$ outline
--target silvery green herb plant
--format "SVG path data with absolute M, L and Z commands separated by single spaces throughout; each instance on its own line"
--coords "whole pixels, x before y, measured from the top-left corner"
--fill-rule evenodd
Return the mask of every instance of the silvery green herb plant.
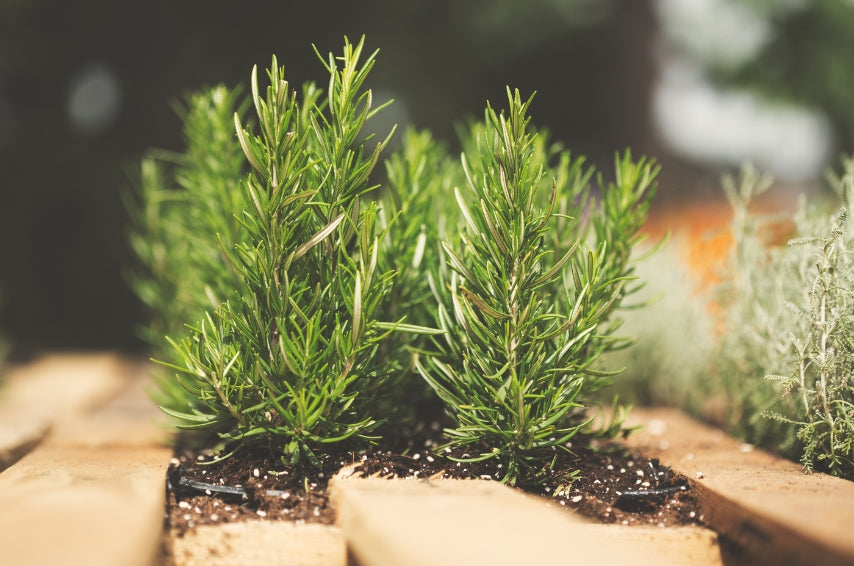
M 854 268 L 848 247 L 852 239 L 846 237 L 849 227 L 848 209 L 842 207 L 829 234 L 819 239 L 811 238 L 792 241 L 789 245 L 808 246 L 814 254 L 814 264 L 800 274 L 807 276 L 801 282 L 808 291 L 803 305 L 788 303 L 787 307 L 803 320 L 798 333 L 793 332 L 789 335 L 792 357 L 788 375 L 770 375 L 765 378 L 778 381 L 782 389 L 787 411 L 771 410 L 763 412 L 763 416 L 797 426 L 797 438 L 802 446 L 801 461 L 808 472 L 817 467 L 833 474 L 854 479 L 854 385 L 851 380 L 854 366 Z
M 466 448 L 465 461 L 497 459 L 505 473 L 502 480 L 511 484 L 536 482 L 548 472 L 558 450 L 567 450 L 567 443 L 588 425 L 587 405 L 593 392 L 602 387 L 610 376 L 597 368 L 598 357 L 607 351 L 626 346 L 628 342 L 613 335 L 620 322 L 611 317 L 631 290 L 632 268 L 629 259 L 655 188 L 656 166 L 644 160 L 633 161 L 628 151 L 616 160 L 616 181 L 602 186 L 601 198 L 591 198 L 590 175 L 580 158 L 571 158 L 568 152 L 550 152 L 543 133 L 532 129 L 528 112 L 532 100 L 508 89 L 508 111 L 499 113 L 488 106 L 483 124 L 475 126 L 462 161 L 467 183 L 454 191 L 464 223 L 461 232 L 442 244 L 444 261 L 430 277 L 437 303 L 436 324 L 444 333 L 434 339 L 435 351 L 417 362 L 419 371 L 443 401 L 456 426 L 445 431 L 451 447 Z M 611 426 L 606 433 L 614 433 L 619 426 Z
M 762 413 L 772 408 L 779 398 L 771 383 L 763 379 L 764 375 L 786 365 L 787 338 L 783 329 L 791 329 L 792 320 L 784 303 L 799 290 L 787 273 L 792 256 L 787 259 L 780 248 L 773 246 L 769 235 L 773 226 L 779 224 L 780 218 L 774 215 L 752 213 L 750 209 L 753 202 L 773 186 L 773 178 L 746 163 L 738 175 L 723 175 L 722 189 L 733 212 L 731 221 L 732 247 L 723 270 L 722 282 L 715 293 L 723 312 L 721 333 L 715 354 L 720 356 L 718 364 L 709 374 L 714 378 L 698 385 L 703 397 L 722 399 L 718 404 L 725 408 L 724 423 L 733 434 L 759 446 L 777 446 L 792 436 L 790 426 L 763 418 Z
M 854 366 L 854 249 L 849 213 L 854 186 L 854 161 L 846 158 L 842 176 L 829 175 L 838 207 L 834 215 L 826 212 L 827 199 L 800 199 L 795 214 L 784 219 L 777 215 L 754 214 L 749 208 L 754 199 L 772 186 L 772 179 L 746 164 L 738 176 L 724 176 L 723 189 L 733 209 L 732 231 L 733 247 L 718 299 L 723 312 L 723 334 L 706 383 L 698 385 L 705 396 L 721 396 L 728 411 L 726 418 L 729 430 L 748 441 L 801 461 L 806 471 L 819 470 L 854 480 L 854 387 L 851 377 Z M 768 237 L 774 227 L 779 228 L 783 220 L 790 221 L 789 239 L 781 244 Z

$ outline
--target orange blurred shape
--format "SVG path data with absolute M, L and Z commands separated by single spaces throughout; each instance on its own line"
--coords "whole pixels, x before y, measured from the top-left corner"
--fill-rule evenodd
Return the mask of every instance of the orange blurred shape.
M 733 246 L 732 220 L 733 210 L 725 199 L 703 199 L 666 207 L 652 211 L 644 230 L 653 242 L 669 233 L 675 244 L 679 246 L 678 255 L 692 276 L 695 285 L 694 294 L 700 300 L 705 300 L 707 310 L 715 320 L 717 329 L 721 334 L 725 330 L 723 320 L 725 314 L 722 307 L 716 300 L 714 291 L 724 280 Z M 790 215 L 782 216 L 761 226 L 760 236 L 770 246 L 781 245 L 791 237 L 794 230 Z M 750 214 L 774 215 L 787 208 L 783 202 L 765 201 L 751 205 Z
M 732 235 L 730 229 L 732 210 L 726 201 L 709 199 L 690 202 L 671 206 L 652 212 L 644 228 L 651 240 L 655 241 L 669 233 L 671 237 L 682 246 L 680 257 L 695 277 L 697 282 L 696 293 L 702 292 L 721 282 L 722 272 L 732 245 Z

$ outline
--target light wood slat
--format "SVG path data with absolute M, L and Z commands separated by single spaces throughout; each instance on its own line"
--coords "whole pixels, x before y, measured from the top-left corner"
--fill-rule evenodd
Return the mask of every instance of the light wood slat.
M 169 452 L 159 448 L 119 448 L 94 450 L 40 447 L 0 475 L 0 562 L 18 565 L 69 565 L 140 566 L 152 564 L 159 550 L 162 533 L 165 470 Z
M 628 526 L 609 524 L 587 524 L 576 527 L 577 533 L 610 544 L 630 544 L 633 552 L 652 558 L 661 566 L 723 566 L 723 562 L 717 534 L 711 530 L 695 526 L 674 527 Z
M 724 548 L 732 552 L 732 559 L 741 559 L 754 564 L 821 565 L 825 566 L 854 564 L 854 538 L 851 534 L 854 523 L 854 482 L 817 473 L 805 475 L 800 465 L 743 444 L 718 430 L 701 424 L 673 409 L 634 409 L 627 425 L 642 424 L 646 428 L 628 438 L 628 445 L 641 449 L 647 457 L 659 457 L 662 462 L 692 480 L 701 505 L 704 520 L 721 535 Z
M 347 566 L 347 555 L 345 541 L 339 528 L 332 526 L 312 524 L 297 525 L 289 522 L 273 521 L 253 521 L 240 523 L 232 523 L 215 526 L 199 526 L 181 536 L 172 533 L 167 544 L 170 555 L 167 564 L 178 566 Z
M 114 375 L 123 375 L 120 391 L 108 402 L 89 412 L 75 412 L 64 417 L 51 433 L 49 441 L 53 445 L 71 446 L 84 448 L 137 447 L 165 446 L 170 444 L 170 436 L 176 432 L 174 425 L 149 396 L 149 392 L 154 386 L 150 378 L 151 364 L 128 361 L 115 363 Z
M 22 565 L 144 566 L 158 559 L 161 546 L 165 491 L 165 473 L 172 450 L 156 442 L 163 432 L 154 424 L 157 408 L 144 397 L 139 383 L 127 374 L 128 367 L 112 357 L 89 359 L 70 357 L 67 364 L 54 358 L 39 370 L 55 373 L 53 380 L 34 373 L 45 383 L 84 383 L 117 380 L 125 385 L 124 391 L 108 403 L 88 415 L 82 413 L 84 407 L 93 405 L 93 398 L 71 397 L 69 404 L 58 408 L 52 432 L 31 452 L 0 475 L 0 563 Z
M 35 362 L 8 368 L 0 385 L 0 471 L 6 468 L 35 447 L 48 433 L 52 424 L 57 420 L 79 412 L 84 412 L 103 403 L 118 392 L 124 384 L 121 359 L 113 354 L 55 354 L 42 357 Z
M 690 555 L 701 557 L 699 564 L 720 564 L 711 534 L 698 534 L 702 529 L 661 531 L 662 538 L 656 539 L 650 530 L 636 531 L 637 536 L 625 535 L 631 530 L 618 528 L 607 532 L 570 514 L 567 510 L 548 507 L 544 501 L 494 482 L 441 480 L 433 482 L 408 480 L 347 479 L 334 482 L 333 496 L 339 512 L 339 521 L 353 556 L 360 566 L 407 566 L 488 564 L 494 566 L 528 564 L 619 564 L 648 565 L 685 564 L 684 557 Z M 672 551 L 662 552 L 661 545 L 675 547 Z

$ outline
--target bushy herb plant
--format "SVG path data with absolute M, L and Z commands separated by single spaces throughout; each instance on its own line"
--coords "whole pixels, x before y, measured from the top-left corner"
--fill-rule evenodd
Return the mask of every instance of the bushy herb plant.
M 644 361 L 631 367 L 631 389 L 618 385 L 616 389 L 637 399 L 677 405 L 751 443 L 802 462 L 806 471 L 816 469 L 854 480 L 854 387 L 850 381 L 854 365 L 854 274 L 851 202 L 854 191 L 854 158 L 845 158 L 841 174 L 828 174 L 831 191 L 800 196 L 794 213 L 757 213 L 759 199 L 768 196 L 774 185 L 772 177 L 747 164 L 737 175 L 723 175 L 722 187 L 732 212 L 730 224 L 707 236 L 727 243 L 728 252 L 720 264 L 709 264 L 709 258 L 697 258 L 701 269 L 713 271 L 717 282 L 710 288 L 704 287 L 697 273 L 686 272 L 686 259 L 668 250 L 642 265 L 649 285 L 645 297 L 664 296 L 640 317 L 631 316 L 627 327 L 642 330 L 638 351 Z M 662 317 L 662 323 L 648 319 L 656 314 Z
M 229 249 L 246 237 L 246 231 L 235 213 L 246 208 L 245 194 L 239 187 L 245 168 L 245 157 L 235 138 L 234 115 L 244 116 L 248 102 L 238 90 L 220 85 L 189 95 L 177 111 L 184 125 L 185 152 L 181 153 L 162 151 L 151 152 L 142 162 L 138 198 L 128 203 L 133 222 L 128 241 L 138 260 L 129 278 L 134 290 L 148 310 L 150 319 L 141 332 L 159 356 L 171 350 L 165 336 L 176 338 L 184 336 L 187 322 L 200 320 L 206 311 L 213 311 L 226 299 L 240 294 L 244 283 L 222 253 L 222 248 Z
M 262 92 L 255 69 L 251 81 L 251 100 L 257 119 L 255 128 L 243 125 L 239 112 L 232 115 L 237 148 L 250 167 L 243 179 L 232 148 L 219 150 L 198 130 L 187 133 L 201 145 L 210 144 L 212 152 L 195 155 L 191 143 L 177 191 L 160 191 L 156 167 L 144 181 L 148 204 L 176 199 L 180 204 L 158 219 L 165 224 L 140 254 L 156 272 L 155 308 L 169 320 L 190 315 L 188 330 L 166 340 L 174 347 L 171 358 L 160 363 L 174 372 L 184 393 L 169 392 L 163 410 L 179 420 L 181 428 L 216 432 L 221 439 L 238 447 L 256 436 L 277 447 L 287 461 L 317 463 L 316 450 L 322 445 L 352 439 L 371 439 L 380 421 L 377 402 L 394 370 L 378 352 L 388 333 L 425 331 L 401 320 L 378 320 L 378 308 L 385 305 L 395 273 L 378 261 L 389 226 L 381 222 L 378 202 L 365 197 L 374 189 L 370 177 L 391 134 L 375 143 L 362 129 L 377 110 L 364 83 L 377 53 L 363 57 L 363 42 L 346 43 L 341 57 L 320 58 L 330 76 L 326 92 L 307 82 L 298 96 L 274 58 L 268 73 L 269 86 Z M 157 249 L 183 237 L 187 240 L 166 251 L 165 278 L 159 270 Z M 217 133 L 224 131 L 218 110 L 200 118 Z M 229 97 L 215 89 L 212 101 L 227 104 Z M 167 303 L 174 298 L 181 304 L 174 317 Z M 198 99 L 192 109 L 204 112 L 205 104 Z M 216 162 L 222 154 L 229 156 L 228 166 Z M 184 281 L 187 276 L 200 279 L 194 283 Z
M 807 471 L 818 469 L 854 480 L 854 384 L 851 377 L 854 370 L 854 260 L 851 255 L 854 244 L 849 213 L 854 187 L 854 161 L 847 159 L 842 176 L 831 176 L 831 184 L 841 205 L 833 215 L 802 198 L 794 218 L 793 236 L 785 246 L 772 247 L 762 242 L 747 209 L 751 196 L 767 186 L 754 172 L 743 175 L 739 186 L 729 180 L 724 185 L 734 209 L 734 277 L 722 352 L 737 383 L 727 385 L 726 390 L 739 392 L 734 395 L 742 423 L 740 431 L 750 440 L 766 446 L 777 447 L 790 456 L 799 458 Z
M 419 370 L 444 402 L 456 426 L 446 431 L 450 446 L 470 448 L 469 462 L 496 458 L 502 465 L 506 483 L 532 483 L 543 477 L 558 450 L 567 450 L 567 443 L 589 423 L 585 410 L 593 392 L 602 387 L 608 377 L 596 367 L 600 354 L 627 344 L 613 334 L 620 322 L 611 316 L 631 289 L 630 253 L 646 216 L 657 168 L 646 160 L 633 161 L 628 151 L 616 161 L 616 182 L 602 185 L 601 199 L 591 198 L 590 175 L 582 160 L 564 151 L 551 155 L 543 133 L 532 129 L 528 112 L 532 99 L 524 100 L 509 88 L 507 113 L 487 108 L 483 124 L 472 129 L 473 136 L 462 159 L 467 184 L 454 192 L 464 221 L 461 234 L 443 243 L 444 261 L 432 280 L 437 303 L 436 324 L 445 333 L 435 340 L 436 351 L 418 363 Z
M 718 338 L 716 367 L 712 368 L 713 379 L 701 387 L 701 395 L 719 399 L 718 405 L 724 408 L 723 422 L 734 435 L 761 446 L 779 446 L 793 436 L 790 426 L 769 421 L 761 416 L 763 412 L 771 409 L 778 397 L 771 383 L 765 380 L 763 376 L 786 364 L 787 333 L 792 331 L 793 322 L 785 304 L 799 289 L 788 271 L 792 255 L 787 257 L 782 248 L 770 239 L 772 228 L 781 218 L 764 214 L 752 214 L 750 208 L 754 201 L 772 186 L 772 178 L 750 165 L 745 165 L 739 175 L 724 175 L 721 185 L 732 210 L 731 231 L 732 247 L 723 270 L 722 282 L 716 294 L 722 308 L 721 333 Z
M 398 275 L 381 308 L 387 320 L 406 319 L 409 323 L 424 327 L 432 326 L 435 303 L 425 274 L 436 271 L 441 259 L 439 243 L 448 233 L 456 233 L 459 217 L 455 204 L 447 198 L 462 179 L 462 172 L 457 162 L 450 159 L 446 147 L 433 138 L 430 132 L 408 129 L 403 132 L 400 148 L 385 160 L 386 183 L 380 199 L 380 215 L 386 229 L 381 245 L 380 262 Z M 418 426 L 418 412 L 435 404 L 435 397 L 415 369 L 415 361 L 427 348 L 424 334 L 398 332 L 390 335 L 383 345 L 379 355 L 390 358 L 397 369 L 394 379 L 394 394 L 387 399 L 395 406 L 389 408 L 396 414 L 395 425 L 406 423 Z

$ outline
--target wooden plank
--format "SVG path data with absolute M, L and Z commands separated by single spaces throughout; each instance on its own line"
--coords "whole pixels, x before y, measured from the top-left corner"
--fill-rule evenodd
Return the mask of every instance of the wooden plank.
M 624 535 L 631 530 L 613 526 L 592 525 L 566 511 L 548 506 L 544 500 L 493 482 L 473 480 L 403 480 L 348 479 L 334 481 L 332 496 L 339 512 L 339 522 L 354 560 L 362 566 L 486 564 L 492 566 L 528 564 L 560 564 L 569 563 L 655 565 L 685 564 L 685 555 L 701 557 L 697 564 L 721 564 L 715 554 L 714 535 L 697 528 L 673 530 L 667 535 L 668 529 L 644 529 L 635 537 Z M 671 552 L 661 552 L 661 544 L 673 547 Z M 660 531 L 665 538 L 657 538 L 652 534 Z
M 627 445 L 641 450 L 647 457 L 656 457 L 691 480 L 700 502 L 704 520 L 720 534 L 722 545 L 733 559 L 757 564 L 854 565 L 854 539 L 851 535 L 851 526 L 854 522 L 854 482 L 818 473 L 804 474 L 800 465 L 777 457 L 742 443 L 711 427 L 703 425 L 672 409 L 634 409 L 627 425 L 644 424 L 644 429 L 628 438 Z
M 116 360 L 113 374 L 122 376 L 121 388 L 110 401 L 86 413 L 76 412 L 66 415 L 50 434 L 51 445 L 73 446 L 82 448 L 139 447 L 164 446 L 170 444 L 170 438 L 176 428 L 159 409 L 147 393 L 153 385 L 150 378 L 151 364 Z
M 0 471 L 3 471 L 36 447 L 46 436 L 50 428 L 50 420 L 44 416 L 30 414 L 20 405 L 0 402 L 4 405 L 8 404 L 10 407 L 0 407 Z
M 215 526 L 199 526 L 179 537 L 172 533 L 168 538 L 166 564 L 180 566 L 347 566 L 347 555 L 345 541 L 338 527 L 314 524 L 297 524 L 279 521 L 254 521 L 239 523 L 231 523 Z
M 40 447 L 0 475 L 0 562 L 19 565 L 63 564 L 131 566 L 151 564 L 158 552 L 162 533 L 164 481 L 168 452 L 158 448 L 89 450 Z
M 45 437 L 55 421 L 78 412 L 83 412 L 104 402 L 119 391 L 123 383 L 120 357 L 112 354 L 56 354 L 43 357 L 32 363 L 10 367 L 0 387 L 0 472 L 32 450 Z
M 72 357 L 67 365 L 53 358 L 49 367 L 70 383 L 87 382 L 87 365 L 95 376 L 112 368 L 114 378 L 127 385 L 125 392 L 87 417 L 79 412 L 92 401 L 79 398 L 60 408 L 51 434 L 34 450 L 0 474 L 0 563 L 21 565 L 74 564 L 124 566 L 150 565 L 158 556 L 161 544 L 166 467 L 172 450 L 157 443 L 160 432 L 153 420 L 157 411 L 153 404 L 143 399 L 140 384 L 122 373 L 128 368 L 119 363 L 106 363 L 106 358 L 89 359 L 91 366 L 82 358 Z M 54 380 L 46 378 L 45 383 L 54 384 Z
M 661 566 L 683 566 L 687 565 L 704 566 L 723 566 L 724 562 L 722 558 L 717 534 L 712 530 L 695 526 L 675 527 L 631 526 L 600 524 L 590 524 L 579 525 L 573 528 L 582 536 L 588 537 L 609 545 L 622 544 L 631 546 L 630 551 L 655 560 Z

